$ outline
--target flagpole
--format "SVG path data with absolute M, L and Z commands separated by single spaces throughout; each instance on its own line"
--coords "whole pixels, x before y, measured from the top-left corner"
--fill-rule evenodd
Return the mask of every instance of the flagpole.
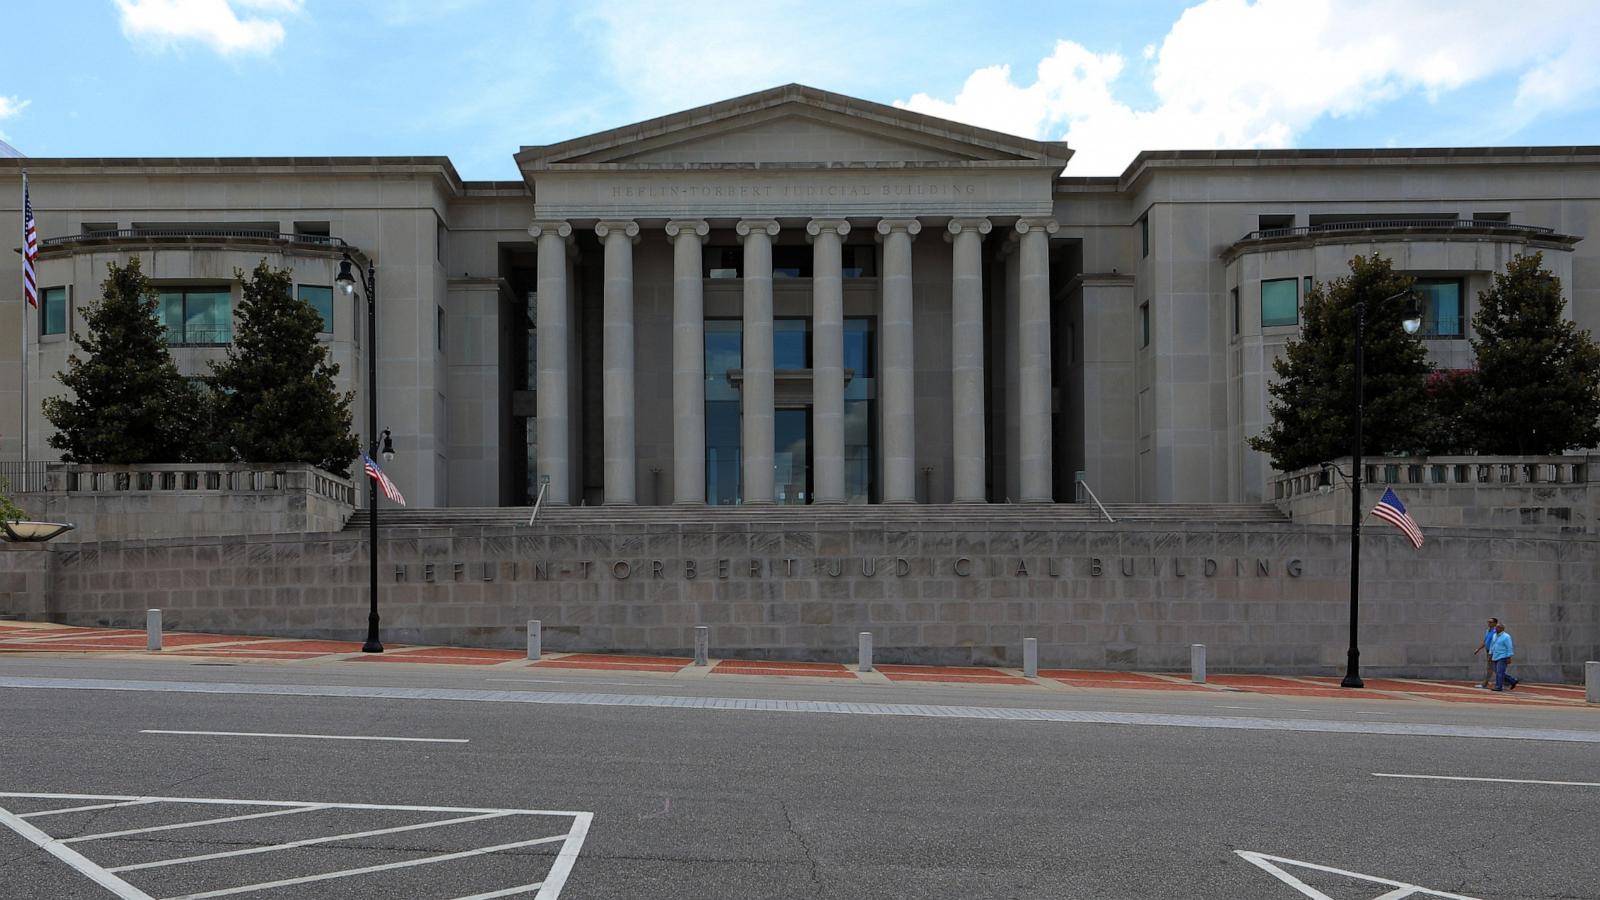
M 26 464 L 29 459 L 28 369 L 27 364 L 29 304 L 25 295 L 21 305 L 22 321 L 20 331 L 19 363 L 20 373 L 20 424 L 21 446 L 20 459 L 23 464 L 20 478 L 23 488 L 27 488 L 26 473 Z M 22 172 L 22 186 L 24 194 L 24 210 L 28 204 L 28 195 L 27 174 L 25 168 Z M 24 212 L 24 254 L 27 254 L 26 212 Z

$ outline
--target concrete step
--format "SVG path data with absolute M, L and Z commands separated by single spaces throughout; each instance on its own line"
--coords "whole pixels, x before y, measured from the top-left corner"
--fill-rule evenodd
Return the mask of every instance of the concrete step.
M 944 505 L 804 507 L 713 507 L 688 509 L 673 507 L 545 507 L 539 513 L 538 524 L 590 527 L 643 524 L 728 523 L 772 523 L 821 524 L 865 521 L 913 524 L 968 521 L 1045 522 L 1105 522 L 1100 510 L 1092 505 L 1068 504 L 1029 506 L 1013 504 L 982 505 Z M 1287 522 L 1287 517 L 1273 504 L 1107 504 L 1106 509 L 1116 521 Z M 530 509 L 526 507 L 486 508 L 384 508 L 379 519 L 383 527 L 426 528 L 527 526 Z M 367 528 L 367 511 L 358 510 L 347 524 L 346 531 Z

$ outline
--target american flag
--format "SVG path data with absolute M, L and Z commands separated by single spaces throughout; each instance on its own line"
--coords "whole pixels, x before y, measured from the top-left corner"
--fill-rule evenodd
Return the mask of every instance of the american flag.
M 1384 495 L 1373 509 L 1372 514 L 1400 529 L 1418 550 L 1423 545 L 1424 539 L 1422 531 L 1415 521 L 1408 513 L 1404 506 L 1391 488 L 1386 490 Z
M 394 483 L 367 454 L 363 453 L 364 468 L 368 476 L 375 480 L 386 498 L 403 506 L 406 505 L 404 497 Z
M 24 192 L 24 225 L 23 270 L 25 297 L 28 305 L 34 308 L 38 308 L 38 293 L 35 269 L 35 261 L 38 255 L 38 243 L 37 226 L 31 206 L 27 184 L 27 179 L 24 173 L 22 180 Z

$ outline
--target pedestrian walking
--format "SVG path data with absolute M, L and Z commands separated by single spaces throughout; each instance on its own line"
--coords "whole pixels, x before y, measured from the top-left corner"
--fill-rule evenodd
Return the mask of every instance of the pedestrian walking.
M 1495 635 L 1491 642 L 1490 653 L 1494 665 L 1495 681 L 1494 691 L 1514 690 L 1519 680 L 1509 675 L 1506 670 L 1514 654 L 1512 636 L 1506 631 L 1503 623 L 1498 623 L 1495 627 Z
M 1474 651 L 1474 657 L 1480 652 L 1484 652 L 1485 660 L 1485 674 L 1483 680 L 1476 686 L 1481 689 L 1487 689 L 1494 678 L 1494 666 L 1491 649 L 1495 634 L 1495 629 L 1498 623 L 1498 618 L 1490 617 L 1487 621 L 1487 627 L 1478 647 Z

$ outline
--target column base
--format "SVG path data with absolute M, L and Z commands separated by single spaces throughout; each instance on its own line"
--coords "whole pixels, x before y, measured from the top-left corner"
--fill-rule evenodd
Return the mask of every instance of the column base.
M 601 505 L 604 507 L 634 507 L 638 505 L 635 500 L 604 500 Z
M 902 499 L 886 499 L 881 501 L 875 505 L 884 506 L 901 506 L 899 507 L 920 505 L 918 501 L 913 498 L 906 498 Z
M 675 500 L 671 506 L 686 508 L 704 507 L 708 504 L 703 500 Z
M 957 498 L 952 501 L 953 505 L 989 505 L 989 501 L 985 498 Z
M 815 506 L 842 506 L 847 504 L 843 498 L 839 499 L 813 500 L 810 505 Z
M 763 507 L 772 507 L 777 505 L 776 500 L 753 500 L 749 501 L 743 501 L 738 505 L 742 506 Z

